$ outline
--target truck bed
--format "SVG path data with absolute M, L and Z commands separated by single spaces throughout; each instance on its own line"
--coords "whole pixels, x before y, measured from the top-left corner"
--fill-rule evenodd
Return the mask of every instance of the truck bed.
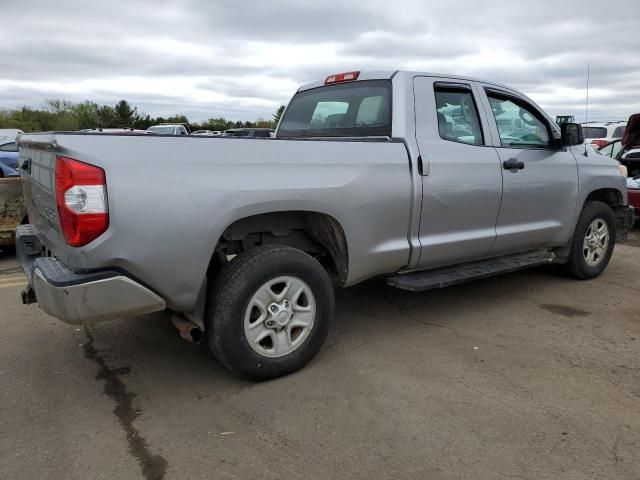
M 227 227 L 237 220 L 266 212 L 283 211 L 310 211 L 329 215 L 342 225 L 350 244 L 348 284 L 379 274 L 397 270 L 407 264 L 410 251 L 408 236 L 413 197 L 416 193 L 411 178 L 408 156 L 403 142 L 377 139 L 317 140 L 252 139 L 75 133 L 56 132 L 21 136 L 21 164 L 27 162 L 29 168 L 21 170 L 31 222 L 41 233 L 41 239 L 54 255 L 75 271 L 118 269 L 139 280 L 166 299 L 170 308 L 180 311 L 192 311 L 216 243 Z M 110 227 L 103 235 L 84 247 L 74 248 L 67 245 L 61 235 L 54 191 L 56 156 L 63 156 L 104 168 L 106 177 Z

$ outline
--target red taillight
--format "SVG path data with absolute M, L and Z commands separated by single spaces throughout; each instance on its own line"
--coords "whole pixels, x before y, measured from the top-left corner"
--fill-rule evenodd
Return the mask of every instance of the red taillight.
M 609 141 L 600 139 L 595 139 L 597 140 L 592 140 L 591 144 L 593 144 L 597 146 L 599 148 L 601 148 L 609 143 Z
M 343 73 L 332 75 L 326 78 L 325 85 L 344 82 L 353 81 L 357 80 L 360 72 L 358 71 L 351 72 Z
M 109 223 L 105 175 L 103 169 L 65 157 L 57 156 L 56 161 L 55 179 L 56 193 L 56 200 L 61 228 L 67 244 L 76 247 L 86 245 L 106 231 Z

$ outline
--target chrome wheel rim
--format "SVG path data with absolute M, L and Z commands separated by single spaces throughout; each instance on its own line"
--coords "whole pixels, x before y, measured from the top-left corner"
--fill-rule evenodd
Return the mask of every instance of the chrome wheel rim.
M 592 267 L 596 266 L 602 262 L 606 254 L 610 239 L 609 229 L 605 221 L 599 218 L 594 219 L 586 230 L 586 231 L 583 243 L 583 254 L 586 264 Z
M 308 337 L 313 328 L 316 315 L 316 302 L 310 287 L 302 280 L 293 276 L 280 276 L 270 280 L 257 289 L 249 301 L 244 316 L 244 331 L 247 342 L 255 352 L 265 357 L 273 358 L 288 355 L 300 347 Z

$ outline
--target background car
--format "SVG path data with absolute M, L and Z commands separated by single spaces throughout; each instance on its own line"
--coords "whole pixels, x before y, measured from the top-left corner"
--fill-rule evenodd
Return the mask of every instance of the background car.
M 188 135 L 189 133 L 187 126 L 182 124 L 159 124 L 147 128 L 146 132 L 151 134 L 172 135 Z
M 587 124 L 582 124 L 585 141 L 585 143 L 591 143 L 597 145 L 598 147 L 602 147 L 613 140 L 621 138 L 627 125 L 627 121 L 618 121 L 614 122 L 590 122 Z
M 223 132 L 222 131 L 214 130 L 197 130 L 191 133 L 192 136 L 219 136 L 223 134 Z
M 0 177 L 8 177 L 19 176 L 18 169 L 18 160 L 19 154 L 17 145 L 14 139 L 4 138 L 6 139 L 0 139 Z
M 83 132 L 95 133 L 126 134 L 143 134 L 147 131 L 126 127 L 128 128 L 102 128 L 86 129 L 80 130 Z
M 628 176 L 627 186 L 628 196 L 628 203 L 635 209 L 636 218 L 640 218 L 640 182 L 637 181 L 640 179 L 640 148 L 631 148 L 620 158 L 620 163 L 626 167 Z M 619 139 L 610 142 L 601 147 L 597 152 L 615 159 L 622 148 L 622 141 Z

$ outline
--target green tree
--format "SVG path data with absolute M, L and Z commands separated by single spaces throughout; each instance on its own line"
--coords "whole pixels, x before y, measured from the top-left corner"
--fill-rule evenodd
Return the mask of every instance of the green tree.
M 98 107 L 97 114 L 98 118 L 97 119 L 98 122 L 96 126 L 102 128 L 117 127 L 117 115 L 114 108 L 107 105 L 103 105 Z
M 280 105 L 277 109 L 274 115 L 273 116 L 274 128 L 277 126 L 285 109 L 285 105 Z
M 129 127 L 133 125 L 139 117 L 137 111 L 137 107 L 132 108 L 130 104 L 125 100 L 121 100 L 115 105 L 113 109 L 115 114 L 115 127 Z
M 165 121 L 165 123 L 180 123 L 189 124 L 189 120 L 188 119 L 185 115 L 175 114 L 175 115 L 168 117 Z
M 27 106 L 11 109 L 0 109 L 0 128 L 14 128 L 21 129 L 27 132 L 123 127 L 133 127 L 139 129 L 145 129 L 152 125 L 163 123 L 190 123 L 186 116 L 178 113 L 168 118 L 159 117 L 155 118 L 141 112 L 127 101 L 123 99 L 114 106 L 101 104 L 88 100 L 80 103 L 76 103 L 61 99 L 48 99 L 39 109 Z M 254 121 L 235 121 L 222 117 L 212 117 L 205 121 L 191 124 L 192 129 L 226 130 L 230 128 L 251 127 L 275 127 L 277 119 L 281 116 L 285 106 L 281 106 L 277 110 L 273 121 L 258 119 Z

